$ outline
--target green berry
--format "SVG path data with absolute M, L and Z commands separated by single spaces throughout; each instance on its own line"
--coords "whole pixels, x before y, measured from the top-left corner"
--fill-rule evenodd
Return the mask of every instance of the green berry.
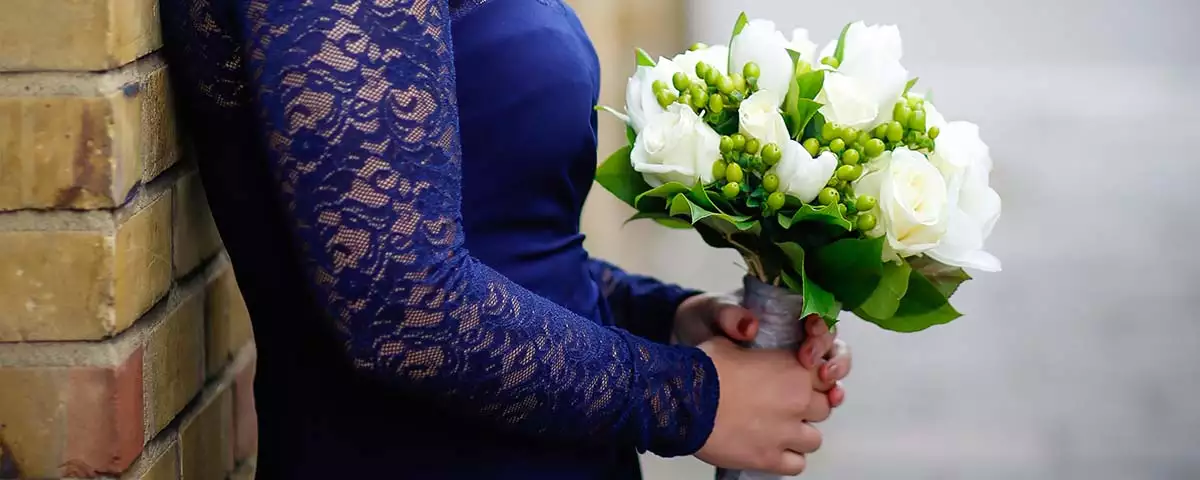
M 712 94 L 709 98 L 708 108 L 710 112 L 718 113 L 723 111 L 725 104 L 724 97 L 718 94 Z
M 703 78 L 708 85 L 716 86 L 722 74 L 718 69 L 714 68 L 710 68 L 709 70 Z
M 763 179 L 762 185 L 767 192 L 774 192 L 778 189 L 780 180 L 776 174 L 767 174 Z
M 690 52 L 691 51 L 695 51 L 705 49 L 709 47 L 705 44 L 701 42 L 697 42 L 693 44 L 689 47 Z
M 855 138 L 853 143 L 857 144 L 859 146 L 864 147 L 872 139 L 871 134 L 867 131 L 863 131 Z
M 778 144 L 770 143 L 763 147 L 761 154 L 763 159 L 768 166 L 772 166 L 779 162 L 782 157 L 782 151 Z
M 847 215 L 848 211 L 848 207 L 844 204 L 838 204 L 838 208 L 841 215 L 844 217 Z
M 907 102 L 912 108 L 917 109 L 918 107 L 922 107 L 924 103 L 924 99 L 920 97 L 914 96 L 906 96 Z
M 820 60 L 821 63 L 836 69 L 840 66 L 840 62 L 834 57 L 825 57 Z
M 661 106 L 665 109 L 666 108 L 677 101 L 678 97 L 674 93 L 667 90 L 661 90 L 656 94 L 656 98 L 660 106 Z
M 690 107 L 692 99 L 690 93 L 684 93 L 677 97 L 677 102 Z
M 872 133 L 874 137 L 881 140 L 886 138 L 888 133 L 889 125 L 885 123 L 886 124 L 881 124 L 876 127 L 875 128 Z
M 858 150 L 852 149 L 844 151 L 841 157 L 842 162 L 847 165 L 855 165 L 859 163 L 860 159 L 860 154 Z
M 827 187 L 822 189 L 818 196 L 818 202 L 823 205 L 832 205 L 839 202 L 840 196 L 838 191 L 831 187 Z
M 725 186 L 722 189 L 722 193 L 725 198 L 731 200 L 737 197 L 740 192 L 740 185 L 736 182 L 725 184 Z
M 656 94 L 661 91 L 668 90 L 670 88 L 667 83 L 661 80 L 655 80 L 652 84 L 652 91 Z
M 912 129 L 921 132 L 926 132 L 926 113 L 922 110 L 918 110 L 913 112 L 907 124 Z
M 836 176 L 830 178 L 827 182 L 827 186 L 830 187 L 835 187 L 839 184 L 840 180 L 838 180 Z
M 730 136 L 733 143 L 733 152 L 740 152 L 744 151 L 747 140 L 741 133 L 736 133 Z
M 727 165 L 725 174 L 725 178 L 727 181 L 735 183 L 740 182 L 744 179 L 744 173 L 740 165 L 736 163 L 731 163 Z
M 844 141 L 840 138 L 834 138 L 829 145 L 830 150 L 836 154 L 840 154 L 844 151 L 846 146 Z
M 818 154 L 820 147 L 821 149 L 820 141 L 815 138 L 808 138 L 803 141 L 803 145 L 805 149 L 806 149 L 810 156 L 816 157 Z
M 784 193 L 779 191 L 769 194 L 767 201 L 767 205 L 770 210 L 775 211 L 779 210 L 785 205 L 786 199 Z
M 854 142 L 858 137 L 859 131 L 852 127 L 847 127 L 840 132 L 839 136 L 843 139 L 846 144 L 850 144 Z
M 676 72 L 673 76 L 672 81 L 673 85 L 677 91 L 681 92 L 686 90 L 690 87 L 691 81 L 689 77 L 683 72 Z
M 709 103 L 709 97 L 706 91 L 701 91 L 692 94 L 692 106 L 696 109 L 701 109 L 707 107 Z
M 833 124 L 829 123 L 822 124 L 821 135 L 822 139 L 824 143 L 828 143 L 835 139 L 838 133 L 837 128 Z
M 874 158 L 882 154 L 885 149 L 885 146 L 883 141 L 877 138 L 875 138 L 867 142 L 865 146 L 865 153 L 868 158 Z
M 865 212 L 874 209 L 877 204 L 877 201 L 875 197 L 868 195 L 861 195 L 856 199 L 855 206 L 858 211 Z
M 902 125 L 908 125 L 913 113 L 906 103 L 902 102 L 896 104 L 893 113 L 894 120 L 898 122 Z
M 760 76 L 761 72 L 760 68 L 755 62 L 749 62 L 744 65 L 742 73 L 747 78 L 756 78 Z
M 722 75 L 718 80 L 716 84 L 718 91 L 723 94 L 728 95 L 732 93 L 735 89 L 733 80 L 728 76 Z
M 827 152 L 830 152 L 830 148 L 826 146 L 822 146 L 818 151 L 818 156 Z
M 875 228 L 877 221 L 874 215 L 869 213 L 864 213 L 859 216 L 857 222 L 857 228 L 861 231 L 869 231 Z
M 928 133 L 928 137 L 931 139 L 936 139 L 940 134 L 940 128 L 937 126 L 933 126 L 929 128 Z
M 734 91 L 745 92 L 747 87 L 745 77 L 739 73 L 735 72 L 728 75 L 732 83 Z
M 858 179 L 858 178 L 862 173 L 862 165 L 841 165 L 836 171 L 836 175 L 840 180 L 850 182 Z
M 745 152 L 746 152 L 752 155 L 756 155 L 760 152 L 762 147 L 760 141 L 754 138 L 750 138 L 746 140 L 745 147 Z
M 712 168 L 712 173 L 715 180 L 724 180 L 726 176 L 727 165 L 723 160 L 718 160 L 713 163 Z
M 733 149 L 733 140 L 728 136 L 721 136 L 719 143 L 719 149 L 721 153 L 730 153 Z
M 898 142 L 902 140 L 904 135 L 904 128 L 902 124 L 898 121 L 894 121 L 889 124 L 887 134 L 887 139 L 892 142 Z
M 695 68 L 695 72 L 698 78 L 703 79 L 707 77 L 708 73 L 712 68 L 704 62 L 697 62 Z

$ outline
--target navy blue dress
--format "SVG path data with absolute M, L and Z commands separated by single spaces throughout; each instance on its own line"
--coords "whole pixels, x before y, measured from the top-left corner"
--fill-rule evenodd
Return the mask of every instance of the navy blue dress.
M 166 50 L 188 150 L 197 158 L 213 211 L 252 316 L 259 352 L 256 388 L 260 427 L 259 477 L 297 479 L 422 478 L 600 479 L 638 477 L 636 451 L 651 451 L 664 456 L 692 454 L 712 431 L 719 382 L 710 359 L 697 349 L 665 344 L 675 309 L 692 292 L 625 272 L 586 255 L 578 219 L 596 167 L 596 114 L 599 68 L 594 50 L 574 13 L 558 0 L 161 0 Z

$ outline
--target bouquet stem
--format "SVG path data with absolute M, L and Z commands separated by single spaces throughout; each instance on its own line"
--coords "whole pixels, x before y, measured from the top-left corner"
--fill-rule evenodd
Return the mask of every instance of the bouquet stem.
M 800 317 L 803 311 L 803 296 L 780 287 L 768 284 L 752 275 L 746 275 L 744 279 L 742 306 L 752 311 L 759 318 L 759 328 L 756 337 L 748 344 L 752 348 L 797 350 L 805 336 L 803 321 Z M 717 469 L 716 480 L 776 480 L 784 478 L 778 475 L 760 472 Z

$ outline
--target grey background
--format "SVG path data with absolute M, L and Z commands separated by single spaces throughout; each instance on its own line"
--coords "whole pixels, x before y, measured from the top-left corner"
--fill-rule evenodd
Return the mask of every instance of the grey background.
M 1200 32 L 1200 3 L 1186 0 L 1005 0 L 869 0 L 832 2 L 695 0 L 690 5 L 690 37 L 714 43 L 725 41 L 738 11 L 775 20 L 783 30 L 806 25 L 820 42 L 832 38 L 849 20 L 899 24 L 904 41 L 905 66 L 934 92 L 940 110 L 951 118 L 978 122 L 997 164 L 991 181 L 1004 198 L 1004 213 L 988 246 L 1005 262 L 1002 274 L 980 274 L 954 298 L 965 318 L 917 335 L 894 335 L 849 317 L 842 325 L 842 336 L 855 347 L 856 369 L 847 383 L 848 401 L 824 427 L 826 442 L 804 479 L 1200 479 L 1200 324 L 1196 312 L 1200 281 L 1200 257 L 1194 252 L 1200 235 L 1200 154 Z M 630 224 L 618 233 L 601 232 L 589 248 L 628 267 L 692 286 L 718 290 L 734 288 L 741 274 L 732 254 L 708 250 L 691 232 L 670 231 L 653 225 Z M 650 480 L 711 478 L 711 469 L 692 459 L 663 460 L 647 456 L 643 469 Z

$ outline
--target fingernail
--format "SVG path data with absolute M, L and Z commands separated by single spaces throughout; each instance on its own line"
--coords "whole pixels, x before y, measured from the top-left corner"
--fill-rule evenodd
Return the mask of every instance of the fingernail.
M 810 351 L 808 355 L 809 360 L 812 365 L 816 365 L 817 362 L 820 358 L 821 352 L 814 347 L 810 346 Z
M 824 335 L 827 331 L 827 329 L 824 321 L 820 319 L 817 319 L 810 324 L 809 329 L 810 334 L 814 336 L 819 336 Z
M 751 320 L 747 318 L 743 318 L 743 319 L 739 321 L 737 325 L 737 329 L 739 333 L 746 333 L 750 326 Z
M 825 374 L 822 378 L 826 381 L 837 378 L 840 368 L 836 363 L 832 363 L 827 366 L 825 370 Z
M 814 349 L 813 345 L 808 345 L 803 348 L 801 352 L 802 358 L 810 359 L 810 362 L 816 362 L 813 360 L 814 354 Z

